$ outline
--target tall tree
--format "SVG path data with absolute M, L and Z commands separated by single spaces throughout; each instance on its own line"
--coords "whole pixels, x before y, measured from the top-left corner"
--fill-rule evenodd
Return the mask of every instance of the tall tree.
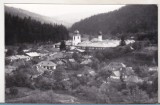
M 60 47 L 60 51 L 66 50 L 66 45 L 64 40 L 62 41 L 61 42 Z

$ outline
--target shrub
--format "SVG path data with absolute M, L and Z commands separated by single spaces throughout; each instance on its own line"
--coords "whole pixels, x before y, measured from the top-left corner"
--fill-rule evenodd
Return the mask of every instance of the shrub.
M 96 57 L 99 61 L 103 61 L 116 58 L 118 57 L 122 57 L 121 56 L 128 53 L 132 51 L 129 46 L 117 46 L 119 47 L 111 48 L 106 48 L 106 49 L 102 51 L 103 50 L 95 51 L 94 53 L 94 57 Z
M 9 49 L 8 50 L 6 53 L 6 56 L 10 56 L 15 54 L 14 51 L 15 50 Z
M 18 89 L 14 87 L 11 87 L 10 90 L 9 90 L 11 95 L 17 95 L 18 93 Z
M 47 90 L 52 89 L 52 88 L 54 85 L 54 80 L 52 78 L 42 77 L 36 82 L 36 87 L 37 87 L 43 90 Z
M 124 102 L 127 103 L 148 103 L 149 98 L 148 94 L 144 91 L 143 91 L 137 87 L 133 88 L 135 89 L 129 90 L 129 88 L 126 92 L 127 95 L 123 95 Z
M 73 89 L 77 88 L 80 84 L 80 81 L 76 78 L 78 77 L 72 76 L 70 77 L 70 81 L 72 89 Z
M 86 86 L 82 86 L 78 89 L 81 89 L 79 90 L 82 94 L 83 92 L 85 96 L 89 99 L 93 100 L 97 103 L 110 103 L 109 100 L 108 96 L 101 92 L 100 92 L 98 88 L 93 86 L 91 87 Z
M 5 74 L 5 84 L 6 88 L 12 87 L 16 85 L 15 84 L 16 81 L 13 75 L 9 75 Z
M 66 78 L 68 78 L 68 76 L 64 68 L 62 67 L 57 67 L 57 68 L 54 72 L 54 77 L 55 81 L 59 82 Z
M 148 77 L 149 75 L 149 71 L 147 66 L 137 66 L 139 67 L 135 67 L 135 71 L 134 71 L 138 76 L 143 78 L 144 77 Z
M 80 62 L 81 61 L 81 57 L 80 54 L 79 54 L 75 52 L 74 52 L 72 56 L 73 59 L 74 57 L 75 61 Z

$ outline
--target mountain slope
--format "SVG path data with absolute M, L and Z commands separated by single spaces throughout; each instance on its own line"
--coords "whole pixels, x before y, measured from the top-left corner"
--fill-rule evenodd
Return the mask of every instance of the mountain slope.
M 5 15 L 5 45 L 12 45 L 26 43 L 32 43 L 51 42 L 55 43 L 60 41 L 63 40 L 67 40 L 69 38 L 68 33 L 68 31 L 65 26 L 61 25 L 59 25 L 43 24 L 40 22 L 30 18 L 31 17 L 25 18 L 21 18 L 18 16 L 14 16 L 6 12 Z
M 124 7 L 123 7 L 118 10 L 112 11 L 114 12 L 104 13 L 100 14 L 89 17 L 73 24 L 71 28 L 70 27 L 70 31 L 73 31 L 77 29 L 82 33 L 89 34 L 97 34 L 98 31 L 102 31 L 104 35 L 105 34 L 108 34 L 115 35 L 118 33 L 131 33 L 144 32 L 153 31 L 157 31 L 158 23 L 158 10 L 157 5 L 129 5 Z
M 21 9 L 11 7 L 5 6 L 5 12 L 8 13 L 9 13 L 14 16 L 18 16 L 22 18 L 27 17 L 32 17 L 30 18 L 41 22 L 42 23 L 46 23 L 57 24 L 61 24 L 67 27 L 70 27 L 70 23 L 65 22 L 52 17 L 43 16 L 32 12 Z

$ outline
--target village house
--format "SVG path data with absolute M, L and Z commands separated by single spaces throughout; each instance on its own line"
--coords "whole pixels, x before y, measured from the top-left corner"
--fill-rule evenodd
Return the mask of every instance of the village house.
M 123 63 L 117 62 L 112 62 L 108 65 L 108 69 L 113 70 L 111 71 L 118 70 L 123 70 L 121 69 L 126 67 L 127 66 Z
M 56 60 L 51 60 L 58 65 L 63 65 L 67 63 L 68 62 L 64 59 L 54 59 Z
M 36 52 L 29 52 L 25 54 L 32 58 L 40 58 L 40 54 Z
M 154 67 L 149 67 L 149 71 L 158 71 L 158 67 L 156 66 Z
M 9 62 L 20 60 L 24 60 L 28 61 L 31 60 L 31 57 L 23 55 L 15 55 L 11 56 L 5 57 L 7 58 L 5 59 L 11 61 Z
M 92 68 L 85 66 L 84 69 L 84 71 L 79 71 L 81 72 L 77 73 L 77 77 L 87 76 L 88 77 L 93 77 L 97 74 L 96 73 Z
M 111 78 L 114 79 L 120 79 L 120 77 L 121 75 L 119 70 L 115 70 L 114 72 L 113 70 L 113 74 L 109 77 Z
M 61 52 L 57 52 L 59 53 L 56 52 L 52 54 L 51 53 L 48 57 L 47 55 L 47 60 L 52 60 L 64 58 L 64 54 Z
M 135 75 L 131 75 L 129 76 L 124 80 L 127 84 L 134 83 L 142 83 L 143 81 L 141 78 Z
M 38 71 L 42 69 L 51 70 L 51 71 L 55 70 L 57 65 L 54 63 L 50 61 L 43 61 L 39 62 L 36 66 Z
M 84 60 L 79 64 L 83 64 L 86 65 L 91 63 L 93 61 L 90 59 L 86 59 Z
M 134 73 L 134 69 L 133 71 L 132 67 L 126 67 L 126 65 L 122 63 L 118 62 L 112 62 L 108 65 L 107 69 L 112 71 L 114 73 L 109 77 L 112 79 L 118 79 L 119 80 L 121 76 L 122 76 L 122 77 L 124 80 L 131 76 L 136 75 Z
M 76 62 L 75 59 L 68 59 L 70 63 L 71 62 L 73 63 Z
M 24 49 L 23 52 L 26 53 L 30 51 L 31 51 L 31 47 L 30 49 Z

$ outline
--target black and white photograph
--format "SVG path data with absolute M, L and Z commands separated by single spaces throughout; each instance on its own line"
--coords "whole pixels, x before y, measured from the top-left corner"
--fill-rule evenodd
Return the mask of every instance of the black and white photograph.
M 37 3 L 4 3 L 4 35 L 5 55 L 4 59 L 5 65 L 5 103 L 28 103 L 51 104 L 127 104 L 158 103 L 158 5 L 154 4 L 113 4 L 71 4 Z

